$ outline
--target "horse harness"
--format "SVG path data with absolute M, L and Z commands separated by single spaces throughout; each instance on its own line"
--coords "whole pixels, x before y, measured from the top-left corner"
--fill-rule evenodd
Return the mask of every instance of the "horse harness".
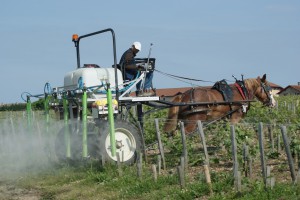
M 193 113 L 206 112 L 206 113 L 210 111 L 210 109 L 204 108 L 195 108 L 198 106 L 195 106 L 191 105 L 190 108 L 190 110 L 183 113 L 183 115 L 188 115 Z M 189 90 L 190 102 L 194 103 L 195 96 L 194 94 L 195 88 L 191 88 L 193 89 Z
M 246 112 L 248 107 L 250 106 L 250 103 L 246 104 L 248 105 L 243 104 L 239 107 L 235 109 L 232 108 L 232 104 L 231 102 L 233 98 L 233 92 L 231 87 L 227 84 L 226 80 L 223 79 L 223 80 L 216 82 L 212 88 L 213 89 L 215 89 L 221 93 L 225 102 L 228 102 L 230 109 L 225 115 L 220 117 L 218 120 L 223 118 L 226 117 L 230 118 L 232 114 L 239 110 L 242 107 L 243 112 Z M 234 84 L 237 89 L 241 95 L 244 101 L 249 99 L 249 93 L 247 89 L 243 80 L 236 80 L 235 84 Z M 184 112 L 183 115 L 187 115 L 195 113 L 204 112 L 208 113 L 208 112 L 212 110 L 208 108 L 196 108 L 199 106 L 192 106 L 194 105 L 190 106 L 190 110 Z M 191 88 L 193 89 L 189 90 L 190 102 L 194 102 L 195 97 L 194 94 L 195 88 Z
M 247 100 L 251 99 L 250 94 L 247 88 L 243 79 L 241 80 L 236 80 L 235 84 L 234 84 L 241 95 L 243 99 L 243 100 Z M 250 102 L 249 101 L 247 105 L 243 104 L 242 103 L 243 112 L 246 113 L 248 107 L 249 110 L 250 106 Z
M 212 88 L 217 90 L 221 93 L 223 97 L 225 102 L 228 102 L 230 110 L 225 115 L 220 118 L 221 119 L 225 117 L 231 118 L 229 117 L 233 116 L 231 115 L 240 109 L 242 106 L 242 110 L 245 114 L 247 112 L 247 108 L 251 105 L 250 104 L 249 102 L 247 105 L 241 103 L 241 107 L 234 109 L 232 107 L 233 92 L 231 87 L 228 84 L 225 79 L 215 83 L 214 87 Z M 236 78 L 236 81 L 234 85 L 236 87 L 243 99 L 244 100 L 248 100 L 249 98 L 249 93 L 245 85 L 245 83 L 243 79 L 241 80 L 237 80 Z
M 270 86 L 262 82 L 261 81 L 261 85 L 262 89 L 265 93 L 267 95 L 268 101 L 267 105 L 270 105 L 272 102 L 272 95 L 270 94 L 270 90 L 271 90 Z

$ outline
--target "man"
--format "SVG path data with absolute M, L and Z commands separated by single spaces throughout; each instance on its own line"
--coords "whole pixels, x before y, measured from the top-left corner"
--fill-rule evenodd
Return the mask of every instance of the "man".
M 123 73 L 125 70 L 125 80 L 129 80 L 130 81 L 137 77 L 138 72 L 145 69 L 144 67 L 137 64 L 134 59 L 136 55 L 140 50 L 141 52 L 141 43 L 139 42 L 134 42 L 130 48 L 124 52 L 120 60 L 119 64 L 123 70 Z M 152 86 L 153 72 L 148 71 L 146 75 L 145 81 L 144 84 L 144 90 L 140 92 L 141 83 L 140 81 L 137 85 L 137 90 L 139 91 L 138 96 L 154 96 L 155 94 L 152 90 L 151 88 Z

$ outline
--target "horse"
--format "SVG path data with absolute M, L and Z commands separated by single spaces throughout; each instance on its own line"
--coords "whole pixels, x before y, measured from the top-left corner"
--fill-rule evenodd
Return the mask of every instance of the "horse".
M 271 88 L 266 78 L 266 73 L 261 77 L 246 79 L 242 81 L 238 81 L 234 84 L 229 84 L 231 91 L 231 101 L 225 100 L 223 95 L 217 90 L 213 88 L 196 87 L 185 92 L 175 95 L 171 101 L 176 105 L 169 108 L 168 117 L 164 125 L 164 132 L 170 135 L 174 135 L 175 131 L 177 130 L 179 121 L 184 122 L 185 134 L 193 133 L 196 129 L 196 121 L 200 120 L 204 122 L 212 122 L 221 120 L 225 118 L 229 118 L 230 122 L 234 124 L 238 123 L 246 114 L 250 107 L 250 102 L 255 100 L 256 97 L 264 106 L 275 107 L 276 102 L 271 94 Z M 243 91 L 237 82 L 242 82 Z

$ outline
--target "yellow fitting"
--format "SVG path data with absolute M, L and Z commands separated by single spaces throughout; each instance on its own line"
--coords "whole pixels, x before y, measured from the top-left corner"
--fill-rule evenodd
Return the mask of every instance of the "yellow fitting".
M 107 100 L 105 99 L 101 99 L 103 100 L 98 100 L 95 102 L 97 106 L 105 106 L 107 104 Z
M 113 101 L 112 99 L 112 104 L 117 106 L 118 104 L 117 100 L 115 98 Z

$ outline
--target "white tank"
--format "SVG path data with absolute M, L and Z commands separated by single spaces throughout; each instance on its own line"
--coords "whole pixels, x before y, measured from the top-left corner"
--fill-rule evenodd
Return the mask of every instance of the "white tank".
M 110 83 L 110 88 L 111 86 L 112 91 L 115 90 L 115 69 L 113 68 L 79 68 L 75 70 L 67 73 L 64 78 L 64 89 L 68 90 L 77 89 L 79 85 L 78 84 L 80 78 L 83 85 L 83 86 L 88 88 L 91 87 L 95 86 L 99 86 L 106 83 L 106 82 Z M 118 85 L 123 84 L 123 80 L 121 71 L 117 69 Z M 119 86 L 119 90 L 120 89 L 124 88 L 121 86 Z

